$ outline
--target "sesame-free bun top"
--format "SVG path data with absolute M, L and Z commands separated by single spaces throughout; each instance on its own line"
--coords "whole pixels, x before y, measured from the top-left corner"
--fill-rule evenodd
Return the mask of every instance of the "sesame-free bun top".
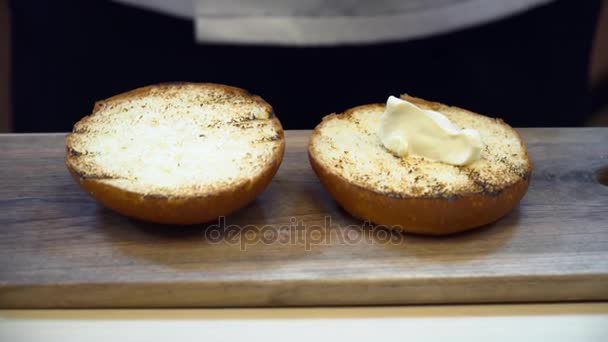
M 381 115 L 385 105 L 377 104 L 356 107 L 341 114 L 333 114 L 324 118 L 314 131 L 309 146 L 309 156 L 313 167 L 324 185 L 342 206 L 353 215 L 376 223 L 397 226 L 406 231 L 428 234 L 447 234 L 472 228 L 495 221 L 514 207 L 526 191 L 531 171 L 531 164 L 524 144 L 515 130 L 501 120 L 480 115 L 458 108 L 427 101 L 409 96 L 402 97 L 422 108 L 437 111 L 444 115 L 460 128 L 471 128 L 480 132 L 484 145 L 480 159 L 467 166 L 455 166 L 412 155 L 405 157 L 395 156 L 383 146 L 378 136 Z
M 156 85 L 137 89 L 96 103 L 92 114 L 79 121 L 67 138 L 67 151 L 66 164 L 81 185 L 103 204 L 126 215 L 155 222 L 184 224 L 204 222 L 229 213 L 247 204 L 266 186 L 278 168 L 284 152 L 284 137 L 282 128 L 271 107 L 259 97 L 237 88 L 215 84 L 180 83 Z

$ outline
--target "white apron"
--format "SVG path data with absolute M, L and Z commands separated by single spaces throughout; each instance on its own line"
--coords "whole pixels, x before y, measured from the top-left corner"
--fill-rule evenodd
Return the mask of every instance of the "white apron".
M 170 1 L 156 0 L 117 0 L 121 2 L 136 5 L 195 20 L 195 38 L 201 42 L 281 45 L 309 46 L 354 44 L 409 40 L 444 33 L 485 23 L 515 14 L 546 3 L 552 0 L 174 0 Z

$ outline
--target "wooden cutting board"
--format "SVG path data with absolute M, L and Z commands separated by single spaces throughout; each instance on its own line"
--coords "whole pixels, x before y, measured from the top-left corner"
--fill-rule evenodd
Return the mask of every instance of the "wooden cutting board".
M 340 305 L 608 300 L 608 187 L 599 183 L 608 183 L 608 128 L 580 128 L 576 129 L 520 129 L 529 148 L 534 167 L 531 187 L 519 208 L 497 223 L 473 232 L 442 238 L 423 237 L 396 233 L 363 225 L 340 209 L 319 184 L 308 163 L 306 152 L 309 131 L 287 131 L 287 150 L 282 166 L 269 188 L 249 207 L 226 218 L 223 229 L 209 225 L 183 227 L 155 225 L 131 220 L 100 207 L 74 184 L 64 166 L 64 135 L 0 135 L 0 307 L 18 308 L 255 306 Z

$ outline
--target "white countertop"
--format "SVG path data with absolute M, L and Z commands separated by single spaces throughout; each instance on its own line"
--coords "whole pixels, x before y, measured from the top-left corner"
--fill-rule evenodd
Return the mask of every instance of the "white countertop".
M 338 308 L 215 309 L 115 310 L 0 310 L 0 341 L 107 341 L 126 340 L 130 342 L 143 341 L 199 341 L 203 340 L 238 341 L 245 339 L 271 341 L 312 341 L 329 340 L 368 341 L 373 339 L 387 341 L 419 340 L 426 341 L 608 341 L 608 303 L 587 303 L 581 304 L 491 305 L 461 306 L 360 307 Z

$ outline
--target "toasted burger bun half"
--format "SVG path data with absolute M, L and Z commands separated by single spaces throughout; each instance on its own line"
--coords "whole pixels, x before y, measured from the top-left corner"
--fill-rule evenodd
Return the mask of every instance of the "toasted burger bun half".
M 270 183 L 282 160 L 285 146 L 283 130 L 270 105 L 260 98 L 237 88 L 216 84 L 175 83 L 155 85 L 133 90 L 96 103 L 92 114 L 81 119 L 67 137 L 66 144 L 67 149 L 66 164 L 70 172 L 83 189 L 104 206 L 129 217 L 164 224 L 193 224 L 207 222 L 246 206 Z
M 512 210 L 526 193 L 531 175 L 532 167 L 526 148 L 517 132 L 501 120 L 487 117 L 462 109 L 403 95 L 403 98 L 423 108 L 441 112 L 460 128 L 473 128 L 480 132 L 485 147 L 479 160 L 467 166 L 455 166 L 427 160 L 418 156 L 397 157 L 384 148 L 377 135 L 384 106 L 379 104 L 366 105 L 350 109 L 343 113 L 327 115 L 315 129 L 309 142 L 309 158 L 311 165 L 325 188 L 346 211 L 358 218 L 407 232 L 430 235 L 444 235 L 468 230 L 494 222 Z

